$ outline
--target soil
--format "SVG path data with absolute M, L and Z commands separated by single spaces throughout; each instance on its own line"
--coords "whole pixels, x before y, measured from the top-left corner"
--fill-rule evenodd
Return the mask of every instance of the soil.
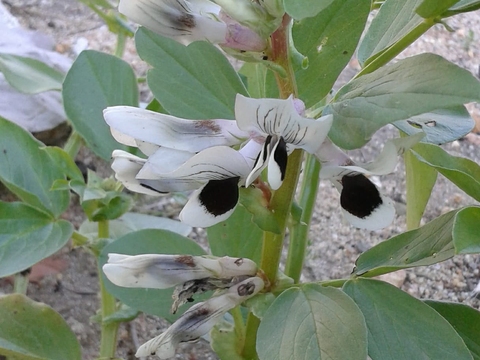
M 321 183 L 320 190 L 310 232 L 310 242 L 303 279 L 307 281 L 346 277 L 351 273 L 356 258 L 370 247 L 405 230 L 405 184 L 403 165 L 399 164 L 396 172 L 381 178 L 382 191 L 396 201 L 399 215 L 392 225 L 382 230 L 373 232 L 355 229 L 345 224 L 339 209 L 339 195 L 329 183 Z M 61 314 L 73 330 L 81 344 L 84 360 L 97 358 L 99 346 L 99 325 L 90 319 L 95 315 L 99 305 L 98 292 L 98 270 L 94 258 L 87 250 L 67 246 L 54 256 L 64 261 L 66 268 L 60 272 L 45 276 L 29 284 L 28 294 L 32 299 L 48 304 Z M 73 57 L 84 48 L 113 52 L 115 39 L 97 16 L 82 3 L 72 0 L 2 0 L 7 9 L 14 15 L 25 28 L 51 35 L 56 39 L 56 50 Z M 422 299 L 437 299 L 461 302 L 479 309 L 480 301 L 471 295 L 479 279 L 479 256 L 459 256 L 440 264 L 397 272 L 387 279 L 412 295 Z M 436 26 L 403 53 L 402 57 L 424 52 L 434 52 L 478 75 L 480 56 L 480 11 L 460 16 L 447 20 L 454 33 L 449 32 L 441 25 Z M 124 359 L 133 359 L 136 347 L 164 330 L 168 323 L 153 316 L 141 315 L 134 321 L 120 327 L 117 357 Z M 424 223 L 452 209 L 477 203 L 440 175 L 424 217 Z M 472 132 L 466 137 L 444 147 L 451 153 L 480 162 L 480 136 Z M 394 128 L 385 127 L 376 134 L 366 147 L 352 153 L 355 159 L 365 161 L 371 160 L 383 145 L 387 139 L 396 136 Z M 182 345 L 177 354 L 177 359 L 216 359 L 207 342 L 203 340 L 195 344 Z M 132 64 L 137 74 L 144 76 L 147 66 L 136 56 L 133 43 L 129 39 L 124 59 Z M 92 165 L 105 174 L 109 173 L 109 165 L 97 158 L 84 148 L 78 158 L 88 166 Z M 159 203 L 138 204 L 140 209 L 147 206 L 161 212 L 175 215 L 180 208 L 174 201 L 165 200 Z M 66 215 L 77 227 L 83 220 L 83 216 L 74 200 L 72 206 Z M 0 291 L 6 294 L 12 292 L 11 280 L 0 278 Z M 354 74 L 358 66 L 353 60 L 342 77 L 343 82 Z M 204 241 L 205 233 L 197 229 L 191 236 Z M 480 119 L 478 109 L 473 105 L 469 107 L 476 120 Z M 149 95 L 143 88 L 143 99 L 147 102 Z

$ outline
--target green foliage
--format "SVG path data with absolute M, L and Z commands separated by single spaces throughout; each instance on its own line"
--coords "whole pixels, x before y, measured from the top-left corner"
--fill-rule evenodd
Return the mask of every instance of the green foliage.
M 260 259 L 262 243 L 263 231 L 257 226 L 251 222 L 252 214 L 242 206 L 238 206 L 230 218 L 223 222 L 208 228 L 207 231 L 209 245 L 213 255 L 220 256 L 243 257 L 251 259 L 258 263 Z M 249 224 L 246 228 L 245 224 Z
M 442 108 L 448 108 L 480 99 L 480 82 L 467 71 L 447 61 L 439 56 L 431 54 L 421 54 L 397 62 L 379 69 L 373 73 L 365 75 L 353 80 L 343 87 L 335 96 L 332 103 L 327 106 L 324 112 L 333 114 L 334 120 L 329 136 L 336 145 L 346 149 L 354 149 L 362 146 L 368 142 L 374 132 L 386 124 Z M 441 78 L 437 75 L 442 72 Z
M 326 8 L 335 0 L 308 0 L 300 2 L 293 0 L 284 0 L 285 11 L 294 19 L 299 20 L 309 17 L 313 17 Z
M 336 0 L 314 17 L 304 19 L 293 25 L 292 34 L 293 40 L 297 50 L 303 55 L 308 57 L 308 69 L 303 69 L 301 65 L 294 65 L 295 77 L 298 84 L 298 97 L 304 101 L 307 108 L 312 106 L 325 97 L 330 91 L 336 79 L 351 58 L 354 52 L 365 25 L 370 8 L 370 0 Z
M 257 352 L 261 360 L 278 359 L 327 359 L 342 360 L 347 359 L 356 360 L 365 359 L 367 355 L 367 330 L 364 319 L 359 309 L 348 296 L 338 289 L 313 284 L 309 284 L 298 288 L 292 288 L 285 291 L 274 301 L 265 314 L 258 331 Z
M 35 302 L 20 294 L 13 294 L 0 297 L 0 354 L 5 355 L 9 358 L 21 360 L 81 360 L 80 346 L 75 336 L 61 316 L 45 304 Z
M 372 360 L 381 360 L 386 359 L 405 360 L 418 359 L 420 354 L 426 359 L 443 359 L 447 360 L 474 359 L 462 339 L 451 325 L 437 312 L 424 303 L 391 285 L 377 280 L 367 279 L 357 279 L 345 283 L 343 289 L 353 300 L 364 315 L 368 331 L 368 354 Z
M 480 312 L 468 306 L 461 304 L 428 300 L 424 302 L 436 311 L 452 325 L 455 330 L 462 338 L 474 359 L 476 360 L 480 359 Z
M 0 181 L 21 200 L 34 207 L 49 214 L 54 217 L 57 217 L 66 210 L 69 202 L 69 195 L 68 191 L 51 191 L 50 189 L 54 182 L 59 179 L 63 179 L 65 175 L 61 168 L 52 159 L 47 152 L 41 150 L 43 144 L 33 138 L 33 136 L 17 125 L 0 117 Z M 42 167 L 37 165 L 42 163 Z
M 50 215 L 26 204 L 17 202 L 10 203 L 0 202 L 0 241 L 0 277 L 11 275 L 24 270 L 61 249 L 69 240 L 73 230 L 72 224 L 65 220 L 59 220 L 53 219 Z
M 213 119 L 217 118 L 234 119 L 233 113 L 235 97 L 238 92 L 246 96 L 247 92 L 239 77 L 229 62 L 221 52 L 208 42 L 195 42 L 186 47 L 174 41 L 155 34 L 144 28 L 140 28 L 135 35 L 137 50 L 141 58 L 154 67 L 147 74 L 148 84 L 155 97 L 166 111 L 173 115 L 190 119 Z
M 123 105 L 138 106 L 138 90 L 134 73 L 129 65 L 117 57 L 94 51 L 84 51 L 77 58 L 68 73 L 63 84 L 63 96 L 65 111 L 75 130 L 82 136 L 89 147 L 99 156 L 106 160 L 110 160 L 112 151 L 119 148 L 126 149 L 114 140 L 106 123 L 103 118 L 103 111 L 107 106 Z
M 10 85 L 19 91 L 28 94 L 34 94 L 51 90 L 61 90 L 64 76 L 62 73 L 48 66 L 44 63 L 35 59 L 8 54 L 0 53 L 0 72 L 3 74 Z

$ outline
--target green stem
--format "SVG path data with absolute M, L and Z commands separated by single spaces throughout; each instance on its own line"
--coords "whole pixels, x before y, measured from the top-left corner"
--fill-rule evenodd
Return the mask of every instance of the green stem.
M 308 240 L 308 233 L 318 191 L 320 164 L 313 155 L 308 154 L 306 158 L 299 198 L 299 205 L 302 209 L 302 214 L 299 222 L 292 227 L 285 271 L 285 274 L 293 279 L 295 283 L 299 282 L 303 266 Z
M 73 245 L 79 247 L 77 246 L 82 246 L 87 244 L 89 241 L 89 239 L 85 236 L 81 234 L 76 231 L 74 231 L 71 236 L 71 237 L 73 241 Z
M 115 357 L 115 354 L 117 338 L 118 322 L 115 322 L 107 324 L 103 323 L 103 319 L 113 314 L 116 310 L 116 299 L 110 294 L 106 290 L 101 271 L 100 263 L 98 262 L 101 302 L 101 314 L 102 318 L 100 352 L 100 358 L 110 359 Z M 109 237 L 109 221 L 100 221 L 98 224 L 98 235 L 99 239 L 105 238 Z
M 18 293 L 21 294 L 26 295 L 29 282 L 28 273 L 29 275 L 30 271 L 23 271 L 14 275 L 14 293 Z
M 242 350 L 244 346 L 245 340 L 245 326 L 243 318 L 241 311 L 240 306 L 236 306 L 231 312 L 231 314 L 234 320 L 235 327 L 235 332 L 237 343 L 237 353 L 241 353 Z
M 275 287 L 277 273 L 284 241 L 285 230 L 300 172 L 303 155 L 303 150 L 295 150 L 288 158 L 288 162 L 286 171 L 286 175 L 281 187 L 273 194 L 270 203 L 270 208 L 273 212 L 280 229 L 282 229 L 281 234 L 275 234 L 268 232 L 264 232 L 261 261 L 260 267 L 264 272 L 270 283 L 271 288 Z M 272 52 L 272 61 L 280 65 L 286 70 L 287 76 L 285 77 L 275 74 L 281 98 L 286 98 L 292 94 L 297 95 L 294 73 L 289 57 L 289 38 L 292 19 L 287 15 L 285 15 L 280 26 L 271 36 Z M 257 359 L 256 348 L 256 340 L 258 328 L 261 321 L 250 312 L 247 318 L 245 345 L 242 353 L 243 357 L 249 360 Z
M 435 24 L 435 21 L 432 19 L 424 19 L 424 21 L 418 25 L 407 34 L 394 44 L 385 50 L 379 55 L 370 62 L 365 64 L 365 67 L 353 78 L 357 78 L 363 75 L 371 73 L 389 62 L 399 54 Z
M 81 136 L 74 130 L 73 130 L 64 146 L 64 151 L 74 160 L 78 152 L 83 144 L 83 140 Z
M 126 40 L 126 34 L 122 31 L 120 31 L 117 36 L 117 42 L 115 51 L 114 55 L 120 58 L 122 58 L 125 50 Z

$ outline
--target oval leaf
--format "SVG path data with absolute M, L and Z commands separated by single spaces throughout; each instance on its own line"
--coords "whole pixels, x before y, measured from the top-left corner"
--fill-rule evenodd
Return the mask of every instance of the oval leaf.
M 314 17 L 305 19 L 294 24 L 292 34 L 295 45 L 300 53 L 308 57 L 308 68 L 303 69 L 301 64 L 295 64 L 294 69 L 299 93 L 298 97 L 304 101 L 307 108 L 313 106 L 328 94 L 337 78 L 352 56 L 354 52 L 365 25 L 370 9 L 370 0 L 336 0 Z
M 63 93 L 64 105 L 66 113 L 76 131 L 84 138 L 89 148 L 93 150 L 96 154 L 106 160 L 110 160 L 112 151 L 119 148 L 125 149 L 125 147 L 117 143 L 113 138 L 108 127 L 103 118 L 103 111 L 107 106 L 123 105 L 138 106 L 138 89 L 135 76 L 131 67 L 124 61 L 114 56 L 103 53 L 88 50 L 81 53 L 72 66 L 67 75 L 63 84 Z
M 56 217 L 63 213 L 69 205 L 69 194 L 68 190 L 58 191 L 51 191 L 52 184 L 57 180 L 66 178 L 61 164 L 57 164 L 54 158 L 49 156 L 49 153 L 40 150 L 44 145 L 38 141 L 29 133 L 17 125 L 0 117 L 0 179 L 7 187 L 11 191 L 22 200 L 31 205 Z
M 422 54 L 401 60 L 394 64 L 385 66 L 370 74 L 365 75 L 353 80 L 338 91 L 333 100 L 327 107 L 324 112 L 333 114 L 334 120 L 328 136 L 339 146 L 346 149 L 359 148 L 368 142 L 374 132 L 384 125 L 399 120 L 407 119 L 413 116 L 433 111 L 437 109 L 457 106 L 480 99 L 480 82 L 469 72 L 449 62 L 440 56 L 432 54 Z
M 0 297 L 0 353 L 12 358 L 26 360 L 81 360 L 80 346 L 75 335 L 70 329 L 62 317 L 47 305 L 35 302 L 20 294 L 13 294 Z
M 0 70 L 3 74 L 10 85 L 17 90 L 23 93 L 30 94 L 34 94 L 51 90 L 61 90 L 64 76 L 62 73 L 50 67 L 44 63 L 35 59 L 9 54 L 2 54 L 0 56 Z
M 237 93 L 248 95 L 245 87 L 226 57 L 216 48 L 211 44 L 205 41 L 198 41 L 186 46 L 175 41 L 156 34 L 144 28 L 140 28 L 135 35 L 137 50 L 141 58 L 154 67 L 147 74 L 148 84 L 155 97 L 169 114 L 190 119 L 212 119 L 217 118 L 234 119 L 234 101 Z
M 455 303 L 426 300 L 425 303 L 436 311 L 450 323 L 462 338 L 475 360 L 480 360 L 480 312 L 466 305 Z
M 315 284 L 310 284 L 300 288 L 291 288 L 282 293 L 267 310 L 258 330 L 257 341 L 257 352 L 261 360 L 301 360 L 316 360 L 320 359 L 341 360 L 365 360 L 367 356 L 367 342 L 365 321 L 357 306 L 340 290 Z
M 472 356 L 461 338 L 447 321 L 428 305 L 387 283 L 376 280 L 359 278 L 345 283 L 343 289 L 353 300 L 358 306 L 364 315 L 368 330 L 368 353 L 372 360 L 381 360 L 390 359 L 401 360 L 424 359 L 461 360 L 473 360 Z
M 452 108 L 435 110 L 429 113 L 414 116 L 406 120 L 395 121 L 393 125 L 402 131 L 409 135 L 421 132 L 425 133 L 425 137 L 421 141 L 439 145 L 454 141 L 468 134 L 473 128 L 475 124 L 474 121 L 464 106 L 459 106 Z
M 204 255 L 205 253 L 200 246 L 191 240 L 175 233 L 165 230 L 149 229 L 130 233 L 118 239 L 106 246 L 102 251 L 100 258 L 100 263 L 102 267 L 106 262 L 108 253 L 117 253 L 130 255 L 149 254 L 175 254 Z M 177 319 L 189 306 L 184 306 L 180 308 L 176 315 L 171 315 L 170 310 L 172 303 L 172 298 L 173 288 L 164 290 L 154 289 L 130 288 L 123 288 L 112 284 L 102 272 L 102 276 L 107 290 L 113 295 L 127 305 L 135 309 L 140 310 L 146 313 L 159 316 L 165 318 L 170 321 Z
M 400 269 L 434 264 L 435 263 L 441 262 L 454 256 L 455 252 L 452 235 L 452 230 L 455 216 L 458 211 L 452 211 L 437 218 L 420 228 L 397 235 L 377 245 L 360 255 L 356 262 L 356 266 L 353 272 L 357 275 L 364 275 L 370 277 L 379 275 Z
M 460 0 L 423 0 L 421 4 L 416 8 L 415 12 L 424 18 L 429 18 L 434 17 L 440 15 L 445 11 L 458 2 Z
M 8 203 L 0 202 L 0 278 L 22 271 L 51 255 L 61 249 L 68 241 L 73 231 L 73 226 L 68 222 L 64 220 L 53 220 L 50 216 L 31 207 L 25 204 L 16 202 L 12 203 Z
M 473 198 L 478 201 L 480 201 L 480 165 L 469 159 L 450 155 L 444 150 L 438 146 L 429 144 L 416 144 L 411 150 L 418 160 L 434 168 Z
M 469 207 L 458 212 L 456 216 L 453 228 L 453 235 L 456 254 L 476 253 L 480 253 L 480 234 L 479 230 L 480 220 L 480 207 Z

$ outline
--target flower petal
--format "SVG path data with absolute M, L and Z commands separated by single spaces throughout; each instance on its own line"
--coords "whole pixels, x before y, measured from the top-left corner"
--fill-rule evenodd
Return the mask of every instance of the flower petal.
M 247 162 L 241 153 L 229 147 L 223 146 L 216 146 L 204 150 L 196 154 L 186 161 L 180 166 L 172 171 L 165 170 L 165 163 L 170 160 L 154 156 L 149 158 L 147 162 L 138 176 L 141 178 L 147 178 L 151 179 L 156 178 L 185 179 L 192 181 L 207 182 L 210 180 L 221 180 L 229 178 L 245 178 L 250 170 Z
M 273 190 L 277 190 L 281 185 L 285 177 L 288 157 L 286 144 L 282 137 L 279 137 L 275 144 L 273 145 L 272 152 L 270 155 L 268 163 L 268 182 L 270 186 Z
M 213 43 L 221 43 L 225 40 L 226 30 L 226 24 L 217 20 L 221 8 L 207 0 L 194 0 L 190 1 L 182 0 L 121 0 L 119 6 L 119 11 L 134 21 L 161 35 L 171 38 L 185 44 L 198 40 L 207 40 Z
M 239 129 L 235 121 L 231 120 L 188 120 L 139 108 L 126 106 L 116 106 L 104 109 L 104 117 L 108 125 L 118 132 L 128 135 L 129 138 L 133 138 L 150 143 L 175 149 L 193 152 L 198 152 L 209 147 L 222 145 L 229 146 L 235 145 L 241 142 L 240 138 L 248 137 L 249 135 Z
M 111 166 L 115 173 L 115 178 L 119 181 L 128 189 L 132 191 L 148 195 L 159 196 L 160 194 L 156 191 L 142 185 L 136 178 L 137 175 L 146 162 L 146 160 L 133 155 L 127 152 L 120 150 L 115 150 L 112 154 L 114 160 Z
M 362 174 L 343 176 L 341 182 L 341 192 L 340 201 L 345 218 L 354 226 L 370 230 L 377 230 L 386 227 L 393 221 L 395 214 L 395 210 L 393 202 L 388 198 L 382 195 L 374 184 Z
M 372 162 L 364 164 L 355 164 L 345 153 L 330 142 L 329 140 L 325 141 L 315 155 L 322 163 L 322 168 L 320 174 L 320 178 L 339 178 L 346 175 L 354 173 L 360 173 L 370 175 L 385 175 L 394 171 L 397 163 L 397 157 L 403 153 L 421 140 L 426 135 L 423 133 L 418 133 L 414 135 L 395 139 L 387 141 L 378 157 Z
M 189 200 L 179 215 L 181 221 L 191 226 L 198 227 L 209 227 L 227 219 L 234 211 L 238 202 L 239 194 L 238 184 L 239 182 L 239 177 L 235 177 L 219 180 L 211 180 L 204 186 L 200 189 L 195 191 L 191 196 Z
M 275 135 L 282 136 L 286 142 L 313 154 L 325 139 L 331 126 L 333 119 L 331 115 L 324 116 L 316 120 L 304 118 L 297 113 L 292 96 L 285 100 L 277 99 L 258 99 L 248 98 L 240 94 L 237 94 L 235 105 L 235 114 L 239 129 L 258 135 Z

